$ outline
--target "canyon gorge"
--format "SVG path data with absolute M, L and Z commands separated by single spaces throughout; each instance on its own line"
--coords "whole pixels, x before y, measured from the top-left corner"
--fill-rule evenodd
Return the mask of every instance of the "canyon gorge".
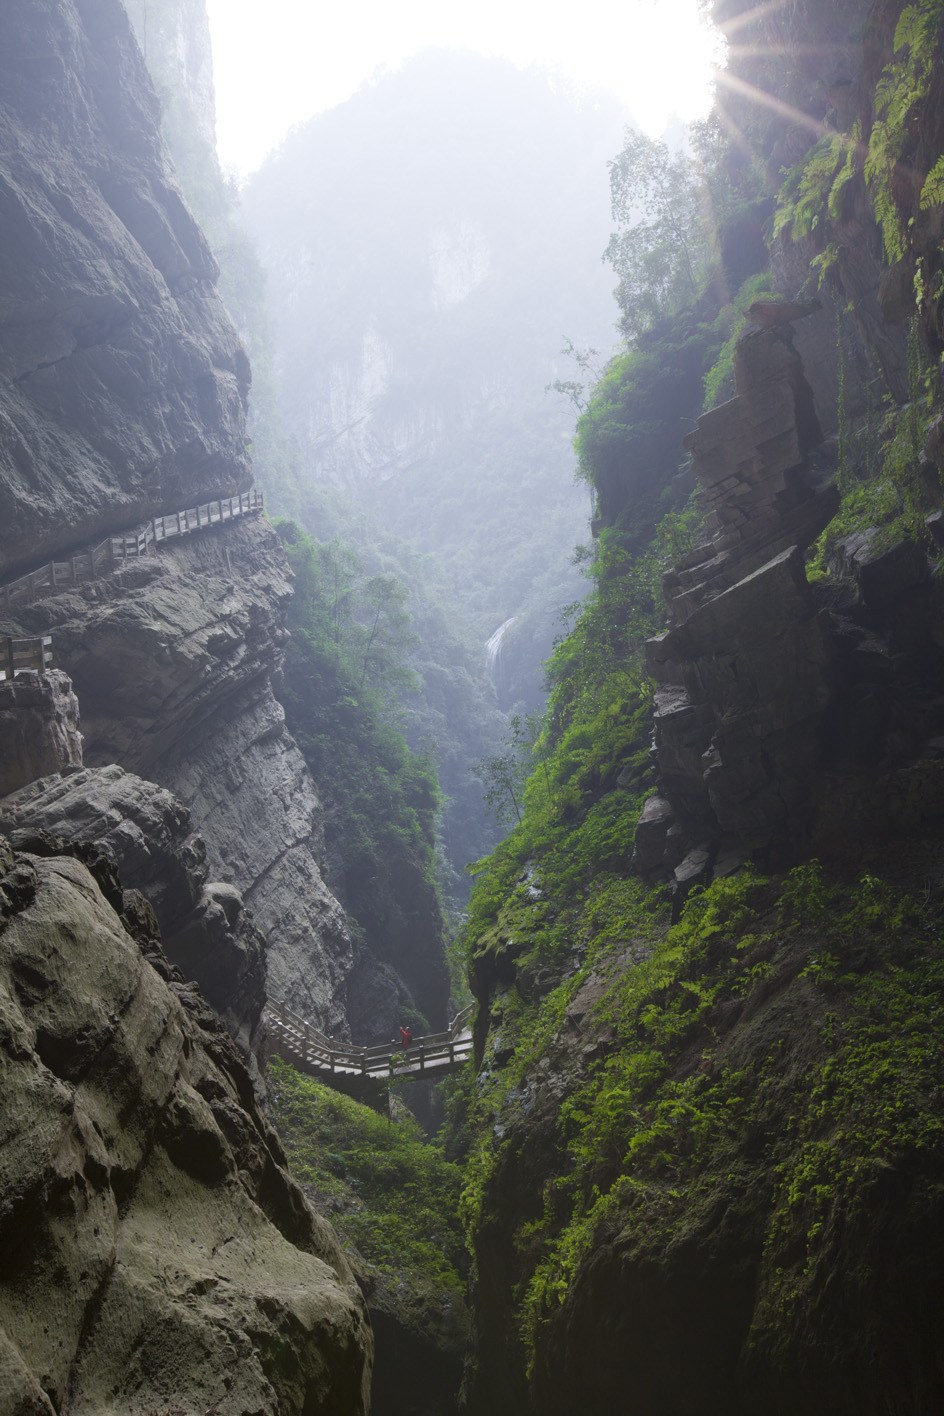
M 632 136 L 614 102 L 573 97 L 502 60 L 429 50 L 298 129 L 238 193 L 215 161 L 211 34 L 202 0 L 8 0 L 0 30 L 0 1416 L 455 1416 L 625 1412 L 629 1416 L 932 1416 L 944 1398 L 944 589 L 944 8 L 938 0 L 716 1 L 711 12 L 730 44 L 713 116 L 680 147 Z M 284 1061 L 266 1010 L 279 1003 L 340 1049 L 387 1048 L 386 1078 L 303 1076 Z M 396 1031 L 438 1035 L 469 1004 L 475 1054 L 442 1083 L 396 1081 L 411 1057 Z

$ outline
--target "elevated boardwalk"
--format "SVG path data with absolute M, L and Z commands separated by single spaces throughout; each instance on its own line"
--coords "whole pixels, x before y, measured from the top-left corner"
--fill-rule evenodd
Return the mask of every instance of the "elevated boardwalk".
M 54 642 L 51 633 L 39 636 L 19 639 L 0 635 L 0 682 L 10 680 L 22 673 L 44 673 L 55 666 Z
M 458 1014 L 447 1031 L 417 1038 L 407 1050 L 393 1043 L 364 1047 L 339 1042 L 324 1034 L 282 1004 L 270 1000 L 265 1010 L 270 1050 L 297 1068 L 327 1082 L 366 1078 L 381 1082 L 391 1079 L 425 1080 L 439 1077 L 459 1069 L 472 1054 L 472 1033 L 468 1025 L 475 1008 L 474 1003 Z
M 8 609 L 57 593 L 62 590 L 108 574 L 120 563 L 146 555 L 153 547 L 174 538 L 226 523 L 264 510 L 264 493 L 253 490 L 244 494 L 216 500 L 154 518 L 144 526 L 127 533 L 109 537 L 96 546 L 79 552 L 65 560 L 49 562 L 27 575 L 0 587 L 0 606 Z

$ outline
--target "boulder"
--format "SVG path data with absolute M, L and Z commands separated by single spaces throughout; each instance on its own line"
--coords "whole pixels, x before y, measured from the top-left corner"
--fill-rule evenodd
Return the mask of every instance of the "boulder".
M 142 893 L 152 907 L 170 960 L 197 983 L 232 1035 L 248 1053 L 255 1053 L 263 1043 L 262 1014 L 266 997 L 265 944 L 233 886 L 210 883 L 204 841 L 191 830 L 190 812 L 169 791 L 114 766 L 87 768 L 66 776 L 41 779 L 0 801 L 0 828 L 25 847 L 46 852 L 62 848 L 62 842 L 94 844 L 114 861 L 125 885 Z
M 340 1416 L 367 1412 L 372 1342 L 363 1302 L 335 1238 L 286 1173 L 280 1144 L 256 1104 L 250 1079 L 231 1040 L 192 985 L 177 981 L 153 940 L 140 947 L 85 865 L 69 855 L 18 853 L 0 840 L 0 1047 L 4 1077 L 0 1108 L 4 1145 L 0 1154 L 0 1405 L 4 1411 L 110 1416 L 136 1411 L 217 1411 L 226 1416 L 302 1416 L 315 1410 Z

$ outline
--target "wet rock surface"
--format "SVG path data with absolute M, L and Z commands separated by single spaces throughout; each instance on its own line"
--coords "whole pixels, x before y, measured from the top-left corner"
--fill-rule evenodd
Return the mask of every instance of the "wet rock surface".
M 808 584 L 803 554 L 836 509 L 837 492 L 811 465 L 820 429 L 788 326 L 750 332 L 736 346 L 736 398 L 703 416 L 688 442 L 709 512 L 710 537 L 664 576 L 671 627 L 647 645 L 647 667 L 656 682 L 653 755 L 661 795 L 646 807 L 639 826 L 634 867 L 643 874 L 668 876 L 680 899 L 695 879 L 710 878 L 716 862 L 752 858 L 766 864 L 799 859 L 811 849 L 827 856 L 836 848 L 836 803 L 842 800 L 868 838 L 896 835 L 935 818 L 933 766 L 923 774 L 930 786 L 920 802 L 910 792 L 908 809 L 874 811 L 876 774 L 898 772 L 906 761 L 937 759 L 936 741 L 944 729 L 943 595 L 929 568 L 927 549 L 908 539 L 889 544 L 877 531 L 848 536 L 833 549 L 829 582 Z
M 367 1409 L 371 1343 L 362 1300 L 333 1236 L 285 1173 L 280 1144 L 255 1105 L 252 1085 L 232 1042 L 193 986 L 180 982 L 151 940 L 143 940 L 154 967 L 83 863 L 71 856 L 19 853 L 0 840 L 0 1046 L 3 1056 L 0 1234 L 6 1255 L 0 1285 L 0 1391 L 4 1410 L 34 1414 L 64 1409 L 101 1414 L 156 1409 L 213 1410 L 232 1416 L 320 1411 L 345 1416 Z
M 353 962 L 353 945 L 341 907 L 324 884 L 318 862 L 323 849 L 322 808 L 306 765 L 288 730 L 273 688 L 286 635 L 282 610 L 292 588 L 277 536 L 258 516 L 190 536 L 121 568 L 116 574 L 17 610 L 17 634 L 55 626 L 58 661 L 70 672 L 81 703 L 85 761 L 94 767 L 114 762 L 169 789 L 190 812 L 191 828 L 205 841 L 209 877 L 239 889 L 268 943 L 270 993 L 334 1036 L 347 1037 L 346 981 Z

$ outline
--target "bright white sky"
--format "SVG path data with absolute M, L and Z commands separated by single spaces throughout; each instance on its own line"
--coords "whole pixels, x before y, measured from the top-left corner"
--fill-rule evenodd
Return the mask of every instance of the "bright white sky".
M 674 113 L 686 122 L 705 115 L 710 105 L 712 35 L 699 23 L 697 0 L 477 0 L 335 0 L 330 4 L 301 0 L 207 0 L 213 42 L 220 158 L 225 169 L 244 175 L 254 170 L 294 125 L 349 98 L 381 65 L 392 68 L 429 46 L 464 48 L 557 70 L 578 85 L 611 90 L 653 137 L 660 134 Z

